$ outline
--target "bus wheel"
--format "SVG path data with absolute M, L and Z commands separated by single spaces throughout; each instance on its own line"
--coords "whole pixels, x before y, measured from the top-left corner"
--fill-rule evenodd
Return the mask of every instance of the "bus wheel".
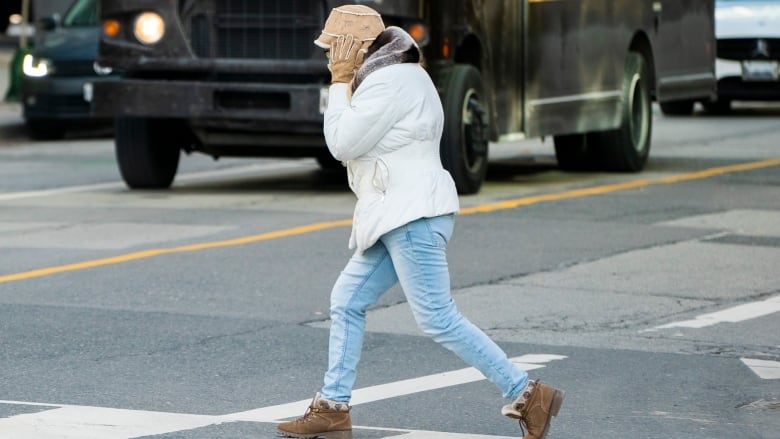
M 120 173 L 127 186 L 133 189 L 164 189 L 170 187 L 177 171 L 180 156 L 180 152 L 181 132 L 165 120 L 129 118 L 116 119 L 115 132 L 115 151 Z
M 621 121 L 620 127 L 614 130 L 592 134 L 594 144 L 599 150 L 599 161 L 602 168 L 607 171 L 628 172 L 637 172 L 642 170 L 646 163 L 649 155 L 652 127 L 652 113 L 648 65 L 643 56 L 636 52 L 629 52 L 626 61 L 623 84 L 623 104 L 620 117 Z
M 590 143 L 590 136 L 586 134 L 571 134 L 567 135 L 557 135 L 553 137 L 556 158 L 560 169 L 566 171 L 588 171 L 596 169 L 596 165 L 594 151 L 589 147 Z
M 477 69 L 469 65 L 455 65 L 452 71 L 447 86 L 444 101 L 445 124 L 440 149 L 443 166 L 451 173 L 459 193 L 464 194 L 478 193 L 487 171 L 489 134 L 489 114 L 485 104 L 486 94 L 481 75 Z

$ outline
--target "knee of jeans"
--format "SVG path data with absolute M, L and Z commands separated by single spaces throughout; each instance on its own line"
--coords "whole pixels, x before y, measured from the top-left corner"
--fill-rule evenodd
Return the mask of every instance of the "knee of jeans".
M 417 320 L 418 326 L 423 333 L 431 337 L 436 341 L 438 341 L 454 331 L 458 324 L 458 318 L 454 319 L 445 319 L 440 315 L 431 315 L 427 316 L 419 316 Z
M 332 302 L 331 304 L 330 311 L 331 319 L 338 318 L 345 318 L 349 317 L 354 318 L 356 317 L 360 318 L 364 317 L 366 313 L 366 309 L 358 306 L 351 305 L 347 302 Z

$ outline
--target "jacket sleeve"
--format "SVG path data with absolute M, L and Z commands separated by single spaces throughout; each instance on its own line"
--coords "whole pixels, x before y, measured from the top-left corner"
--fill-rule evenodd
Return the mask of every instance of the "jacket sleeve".
M 344 161 L 352 160 L 363 155 L 375 147 L 396 122 L 398 112 L 399 98 L 391 83 L 386 81 L 370 81 L 370 76 L 358 89 L 350 102 L 347 97 L 347 84 L 335 84 L 331 86 L 329 93 L 329 102 L 324 119 L 324 131 L 326 142 L 331 153 L 337 160 Z

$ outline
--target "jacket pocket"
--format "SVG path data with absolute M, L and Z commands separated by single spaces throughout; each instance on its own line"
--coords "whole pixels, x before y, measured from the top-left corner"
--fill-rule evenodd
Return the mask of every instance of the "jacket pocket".
M 389 168 L 387 164 L 383 158 L 379 158 L 375 161 L 374 172 L 372 179 L 372 186 L 384 195 L 386 194 L 387 189 L 389 186 L 389 181 L 390 177 L 389 172 Z
M 355 180 L 354 172 L 351 161 L 346 161 L 348 162 L 344 162 L 347 170 L 348 185 L 353 192 L 353 193 L 357 193 L 354 179 Z

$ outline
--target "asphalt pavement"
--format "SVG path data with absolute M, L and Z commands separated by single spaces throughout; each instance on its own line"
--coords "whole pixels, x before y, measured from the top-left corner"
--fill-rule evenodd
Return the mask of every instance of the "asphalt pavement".
M 126 438 L 193 439 L 274 437 L 275 421 L 302 414 L 326 364 L 328 289 L 348 256 L 346 225 L 354 200 L 341 179 L 319 171 L 313 160 L 220 160 L 187 155 L 171 191 L 128 191 L 118 177 L 110 138 L 74 138 L 53 142 L 31 142 L 24 134 L 19 103 L 0 103 L 0 426 L 0 439 Z M 535 377 L 564 388 L 568 396 L 548 438 L 663 439 L 780 439 L 780 289 L 780 172 L 776 111 L 740 110 L 728 117 L 657 118 L 649 169 L 638 175 L 557 172 L 549 141 L 492 146 L 490 175 L 480 195 L 464 197 L 449 255 L 457 306 Z M 394 288 L 371 310 L 354 406 L 355 439 L 503 439 L 520 436 L 517 425 L 498 416 L 501 400 L 497 392 L 464 364 L 419 333 L 399 288 Z M 14 51 L 0 46 L 0 91 L 8 81 L 7 65 Z M 292 232 L 315 224 L 312 232 Z

